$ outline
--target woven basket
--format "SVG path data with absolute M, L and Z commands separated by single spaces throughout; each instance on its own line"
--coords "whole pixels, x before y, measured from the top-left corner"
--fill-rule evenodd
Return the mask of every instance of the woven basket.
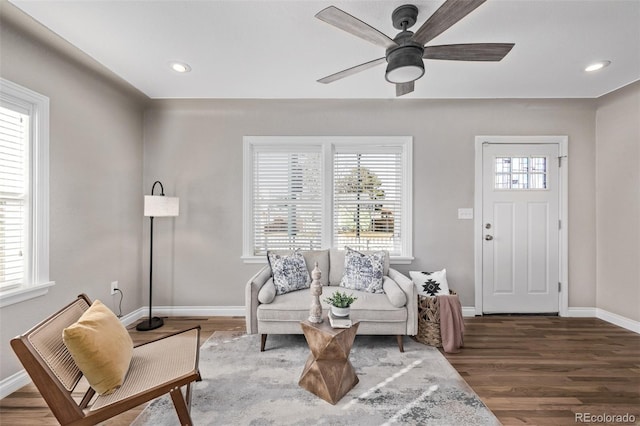
M 442 342 L 440 328 L 440 316 L 438 299 L 434 296 L 428 296 L 418 295 L 418 331 L 415 340 L 421 343 L 437 347 L 442 347 Z M 450 290 L 450 294 L 456 294 L 454 291 Z

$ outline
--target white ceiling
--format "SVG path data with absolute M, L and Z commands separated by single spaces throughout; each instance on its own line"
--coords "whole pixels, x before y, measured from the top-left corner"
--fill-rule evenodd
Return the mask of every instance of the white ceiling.
M 398 32 L 391 24 L 391 11 L 408 0 L 291 1 L 257 0 L 164 0 L 9 0 L 15 5 L 130 83 L 151 98 L 395 98 L 394 86 L 386 82 L 382 65 L 327 85 L 316 83 L 318 78 L 385 55 L 382 49 L 314 18 L 317 12 L 332 4 L 392 37 Z M 416 91 L 405 98 L 595 98 L 640 79 L 640 0 L 490 0 L 432 41 L 428 45 L 477 42 L 512 42 L 516 45 L 503 61 L 495 63 L 425 60 L 426 75 L 416 82 Z M 413 27 L 414 31 L 442 4 L 444 0 L 414 1 L 419 9 L 418 23 Z M 596 73 L 584 73 L 585 65 L 597 60 L 610 60 L 612 65 Z M 192 72 L 180 75 L 170 70 L 168 64 L 172 60 L 184 61 L 192 67 Z

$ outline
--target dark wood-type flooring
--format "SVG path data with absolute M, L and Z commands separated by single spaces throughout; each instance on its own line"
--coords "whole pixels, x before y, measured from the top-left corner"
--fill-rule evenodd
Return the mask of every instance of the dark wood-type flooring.
M 577 425 L 575 413 L 588 413 L 592 416 L 601 415 L 635 415 L 635 424 L 640 424 L 640 335 L 593 318 L 570 318 L 527 316 L 485 316 L 466 319 L 465 347 L 460 354 L 444 354 L 449 361 L 504 425 Z M 0 401 L 0 425 L 53 425 L 57 423 L 33 385 L 28 385 Z M 219 330 L 244 330 L 244 317 L 184 318 L 168 318 L 163 328 L 149 332 L 138 332 L 132 325 L 130 331 L 135 344 L 195 324 L 202 325 L 202 342 Z M 142 411 L 143 405 L 104 424 L 127 425 Z

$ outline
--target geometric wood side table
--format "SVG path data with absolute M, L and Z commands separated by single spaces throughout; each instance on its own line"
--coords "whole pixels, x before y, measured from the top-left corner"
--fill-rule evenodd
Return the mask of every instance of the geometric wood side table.
M 349 360 L 349 355 L 359 324 L 355 323 L 349 328 L 332 328 L 326 316 L 323 323 L 317 324 L 306 321 L 300 323 L 311 352 L 307 360 L 299 382 L 300 386 L 328 402 L 335 405 L 343 396 L 357 384 L 359 380 L 352 365 Z

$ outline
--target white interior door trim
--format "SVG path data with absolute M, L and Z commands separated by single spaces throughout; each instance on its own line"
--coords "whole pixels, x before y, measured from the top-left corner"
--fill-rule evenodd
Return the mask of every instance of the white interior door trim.
M 569 288 L 568 267 L 568 172 L 569 165 L 568 156 L 568 136 L 475 136 L 475 165 L 474 218 L 474 260 L 475 300 L 475 314 L 481 316 L 483 312 L 482 283 L 482 244 L 483 240 L 482 217 L 483 195 L 483 180 L 482 171 L 483 153 L 482 146 L 485 142 L 493 144 L 557 144 L 561 163 L 559 176 L 560 208 L 559 216 L 561 220 L 559 258 L 560 269 L 559 273 L 561 285 L 559 305 L 559 316 L 568 316 L 568 292 Z

